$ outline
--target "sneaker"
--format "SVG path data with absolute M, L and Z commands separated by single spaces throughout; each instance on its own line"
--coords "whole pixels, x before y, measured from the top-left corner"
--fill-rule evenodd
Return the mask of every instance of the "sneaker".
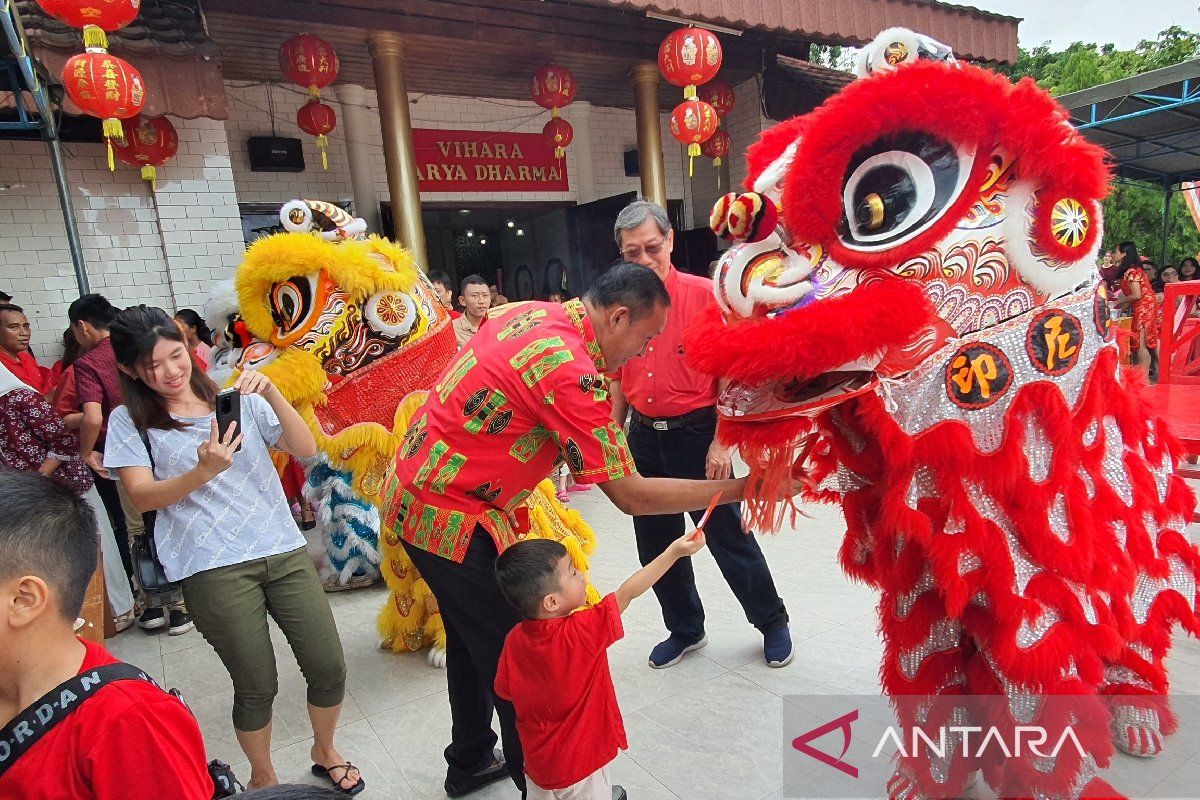
M 626 791 L 621 785 L 612 785 L 612 800 L 627 800 L 628 796 Z
M 444 791 L 451 798 L 461 797 L 484 786 L 508 777 L 509 773 L 502 751 L 496 747 L 493 752 L 491 762 L 482 768 L 470 774 L 448 774 L 444 784 Z
M 648 659 L 649 667 L 657 669 L 668 668 L 680 662 L 685 654 L 707 646 L 707 636 L 702 636 L 700 640 L 690 643 L 686 640 L 673 634 L 668 638 L 654 647 Z
M 114 629 L 117 634 L 129 628 L 133 625 L 135 620 L 134 616 L 134 612 L 131 610 L 115 617 L 113 621 L 114 625 Z
M 166 616 L 162 608 L 148 608 L 137 618 L 137 625 L 145 630 L 156 630 L 163 627 L 166 623 Z
M 193 630 L 195 626 L 190 616 L 186 613 L 176 609 L 172 609 L 169 614 L 169 618 L 170 622 L 168 632 L 169 635 L 173 636 L 185 634 Z
M 764 656 L 767 666 L 774 668 L 784 667 L 792 661 L 794 656 L 794 649 L 789 629 L 785 627 L 764 634 Z

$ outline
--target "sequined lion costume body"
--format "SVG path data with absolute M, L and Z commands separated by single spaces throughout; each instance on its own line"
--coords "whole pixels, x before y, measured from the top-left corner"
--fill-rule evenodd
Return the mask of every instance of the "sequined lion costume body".
M 898 28 L 883 33 L 860 55 L 859 78 L 812 113 L 769 128 L 749 151 L 748 192 L 719 200 L 711 218 L 715 232 L 740 240 L 723 256 L 713 282 L 719 306 L 689 329 L 684 348 L 695 367 L 732 379 L 719 404 L 722 439 L 737 444 L 764 490 L 747 508 L 759 530 L 779 529 L 787 506 L 764 500 L 792 474 L 810 481 L 812 497 L 842 504 L 847 528 L 839 558 L 847 574 L 880 590 L 881 680 L 904 728 L 951 720 L 1009 731 L 1021 724 L 1043 724 L 1051 735 L 1073 721 L 1086 752 L 998 759 L 968 750 L 955 738 L 945 758 L 900 757 L 886 793 L 892 798 L 956 797 L 977 771 L 1000 797 L 1119 796 L 1099 775 L 1117 746 L 1133 755 L 1154 756 L 1177 723 L 1166 701 L 1165 659 L 1175 622 L 1195 635 L 1197 551 L 1183 535 L 1195 498 L 1174 471 L 1175 444 L 1138 395 L 1138 378 L 1123 374 L 1095 269 L 1108 176 L 1101 151 L 1072 130 L 1062 109 L 1029 79 L 1018 83 L 955 59 L 943 44 Z M 989 719 L 971 719 L 971 695 L 1007 698 Z M 1040 699 L 1070 697 L 1070 710 Z
M 414 651 L 432 644 L 431 662 L 438 663 L 444 651 L 444 634 L 436 600 L 409 560 L 394 533 L 382 524 L 378 506 L 411 414 L 458 349 L 448 313 L 437 300 L 431 285 L 406 251 L 384 238 L 363 235 L 363 225 L 338 207 L 317 201 L 298 200 L 287 203 L 280 215 L 286 232 L 264 237 L 250 246 L 236 276 L 240 315 L 255 340 L 242 349 L 239 367 L 265 372 L 313 430 L 320 453 L 307 464 L 306 496 L 316 508 L 332 573 L 326 579 L 327 590 L 366 585 L 383 577 L 392 591 L 378 621 L 384 645 L 396 651 Z M 535 534 L 555 538 L 566 543 L 583 570 L 594 545 L 594 536 L 578 514 L 562 507 L 547 489 L 530 499 Z

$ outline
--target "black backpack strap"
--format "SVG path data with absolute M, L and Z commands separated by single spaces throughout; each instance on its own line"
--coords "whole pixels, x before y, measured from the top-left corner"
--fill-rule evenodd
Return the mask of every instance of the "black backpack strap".
M 140 430 L 139 433 L 141 439 L 145 447 L 150 463 L 150 467 L 153 474 L 154 466 L 154 458 L 148 434 L 148 430 Z
M 121 662 L 97 667 L 75 676 L 57 686 L 25 709 L 0 730 L 0 779 L 15 762 L 44 736 L 104 686 L 116 681 L 127 680 L 141 680 L 157 687 L 157 683 L 138 667 Z

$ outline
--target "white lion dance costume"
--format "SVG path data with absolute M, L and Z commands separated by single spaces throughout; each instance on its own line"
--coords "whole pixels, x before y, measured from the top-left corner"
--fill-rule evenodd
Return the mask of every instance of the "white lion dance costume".
M 1094 271 L 1108 178 L 1102 151 L 1072 131 L 1060 106 L 1028 79 L 1014 86 L 1001 76 L 954 60 L 944 46 L 906 30 L 883 32 L 860 58 L 860 78 L 811 114 L 776 125 L 749 150 L 748 194 L 725 196 L 713 211 L 713 230 L 741 241 L 725 253 L 714 282 L 720 308 L 691 328 L 685 347 L 696 367 L 733 379 L 720 404 L 722 438 L 737 445 L 768 496 L 791 474 L 811 476 L 814 497 L 842 504 L 848 529 L 839 557 L 847 574 L 879 589 L 884 653 L 880 676 L 903 727 L 970 718 L 969 696 L 1000 695 L 1004 712 L 968 723 L 1011 731 L 1015 725 L 1044 725 L 1052 742 L 1071 723 L 1086 752 L 1065 748 L 1054 758 L 988 759 L 956 747 L 944 759 L 901 757 L 887 791 L 891 798 L 957 797 L 977 770 L 1000 797 L 1120 796 L 1097 776 L 1117 747 L 1136 755 L 1155 755 L 1175 727 L 1163 664 L 1176 621 L 1195 634 L 1197 551 L 1183 535 L 1195 498 L 1174 472 L 1174 443 L 1137 394 L 1139 383 L 1123 374 Z M 782 507 L 762 500 L 748 504 L 757 528 L 778 529 Z

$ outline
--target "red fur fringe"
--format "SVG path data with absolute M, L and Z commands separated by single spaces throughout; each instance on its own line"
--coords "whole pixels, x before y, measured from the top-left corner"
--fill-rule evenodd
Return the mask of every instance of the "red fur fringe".
M 725 321 L 714 304 L 687 325 L 684 336 L 684 348 L 691 366 L 706 373 L 732 378 L 750 385 L 759 385 L 786 375 L 804 381 L 886 348 L 903 347 L 934 320 L 933 308 L 920 283 L 888 277 L 865 283 L 848 295 L 813 303 L 797 312 L 775 317 Z M 863 350 L 863 343 L 870 343 L 871 350 Z

